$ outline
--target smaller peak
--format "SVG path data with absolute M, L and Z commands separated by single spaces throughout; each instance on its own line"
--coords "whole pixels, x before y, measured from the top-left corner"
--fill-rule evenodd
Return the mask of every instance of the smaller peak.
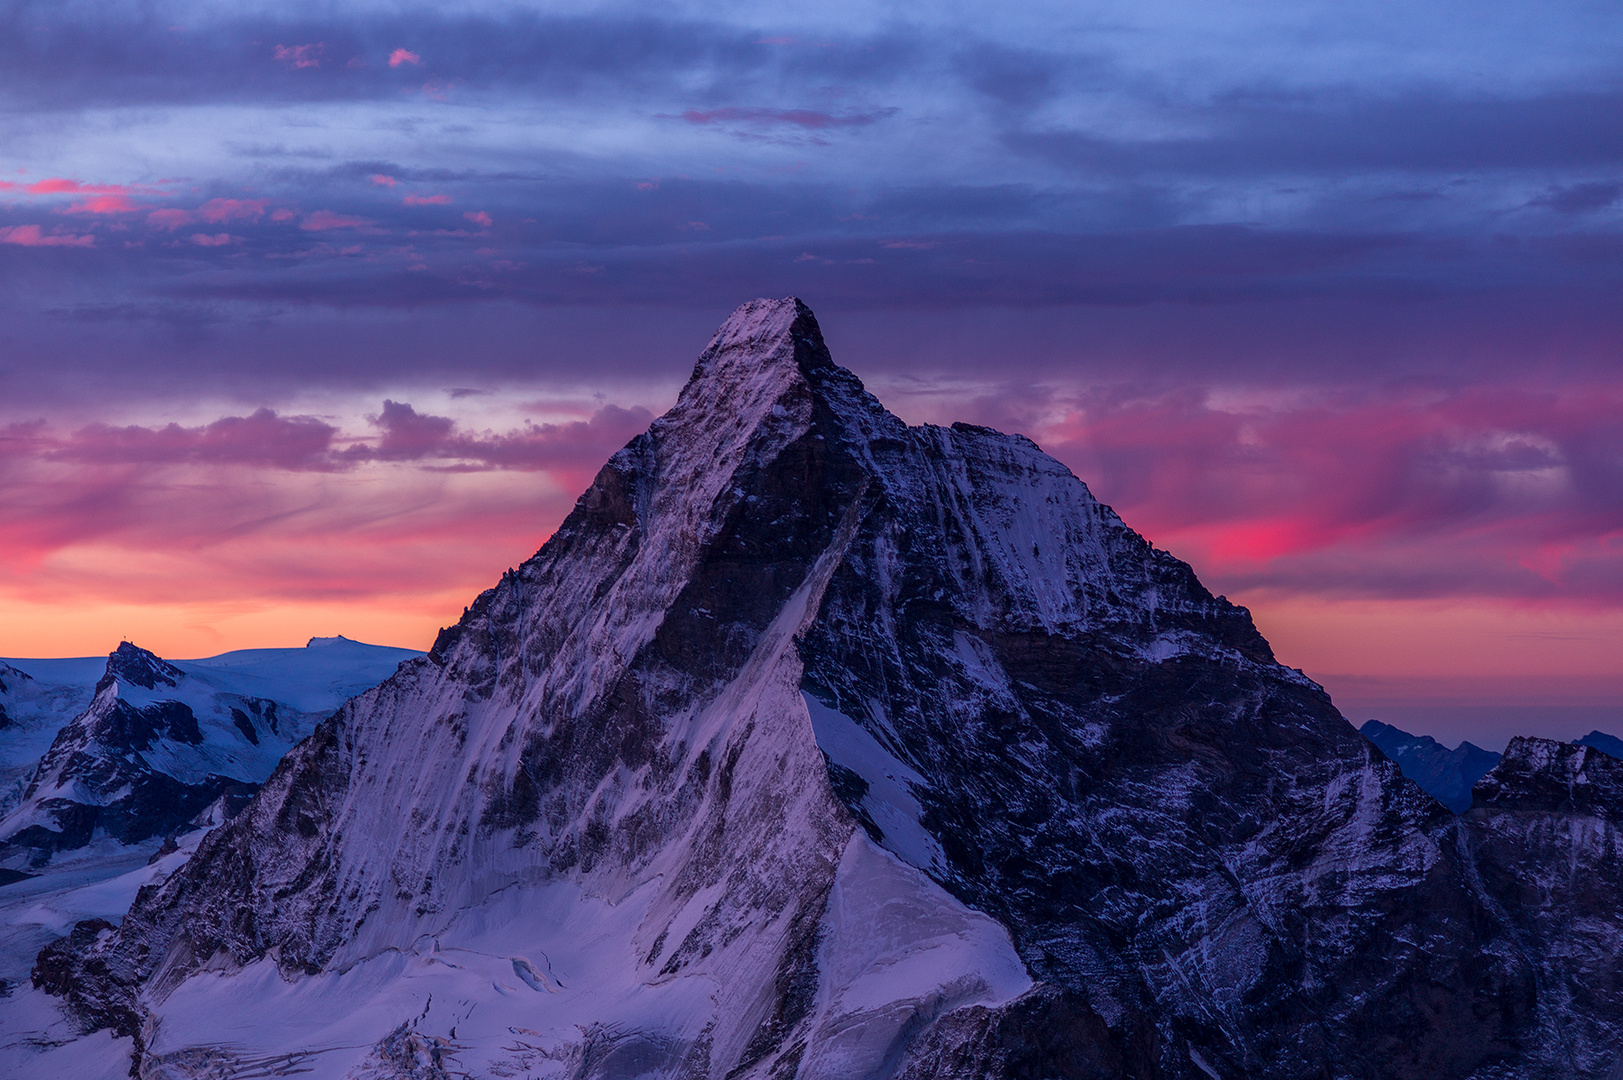
M 1478 781 L 1473 788 L 1474 806 L 1505 810 L 1559 812 L 1593 816 L 1623 822 L 1623 763 L 1593 747 L 1537 737 L 1519 736 L 1512 738 L 1498 764 Z
M 1623 759 L 1623 739 L 1597 730 L 1593 730 L 1588 734 L 1575 741 L 1581 745 L 1587 746 L 1615 758 Z
M 315 636 L 309 639 L 305 648 L 317 648 L 333 646 L 343 644 L 355 644 L 354 640 L 341 635 L 326 637 Z
M 147 650 L 125 640 L 109 657 L 105 674 L 98 686 L 98 691 L 110 678 L 147 689 L 154 689 L 160 682 L 173 688 L 183 676 L 183 672 Z

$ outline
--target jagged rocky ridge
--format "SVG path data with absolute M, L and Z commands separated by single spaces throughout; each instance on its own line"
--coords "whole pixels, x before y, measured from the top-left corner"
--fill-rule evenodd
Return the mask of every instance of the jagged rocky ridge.
M 1369 720 L 1359 730 L 1398 766 L 1405 776 L 1456 813 L 1462 813 L 1473 804 L 1473 786 L 1501 760 L 1501 755 L 1464 741 L 1451 750 L 1429 736 L 1418 736 L 1376 720 Z M 1597 730 L 1575 741 L 1575 745 L 1589 746 L 1612 757 L 1623 759 L 1623 740 Z
M 1207 593 L 1186 565 L 1150 546 L 1029 440 L 967 425 L 907 428 L 829 358 L 809 310 L 790 300 L 748 303 L 718 331 L 673 410 L 611 459 L 551 541 L 477 601 L 426 657 L 345 706 L 288 755 L 243 814 L 214 832 L 162 887 L 142 893 L 117 931 L 94 925 L 42 953 L 35 979 L 84 1022 L 131 1037 L 143 1076 L 201 1076 L 313 1054 L 324 1076 L 476 1074 L 587 1077 L 1524 1077 L 1604 1075 L 1619 1048 L 1615 950 L 1602 951 L 1615 894 L 1547 876 L 1547 892 L 1597 945 L 1569 966 L 1515 874 L 1580 844 L 1597 861 L 1613 835 L 1604 800 L 1551 802 L 1538 777 L 1569 766 L 1532 756 L 1513 784 L 1506 761 L 1479 785 L 1479 806 L 1457 820 L 1345 723 L 1316 683 L 1277 663 L 1245 611 Z M 250 1027 L 221 1015 L 251 1008 Z
M 1472 804 L 1472 786 L 1500 760 L 1500 755 L 1466 741 L 1451 750 L 1429 736 L 1416 736 L 1393 726 L 1371 719 L 1359 729 L 1361 734 L 1381 749 L 1384 754 L 1398 765 L 1404 775 L 1454 812 L 1461 813 Z

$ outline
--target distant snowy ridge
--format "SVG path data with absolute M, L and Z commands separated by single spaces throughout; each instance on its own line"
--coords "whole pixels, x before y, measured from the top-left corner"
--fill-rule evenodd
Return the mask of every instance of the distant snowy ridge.
M 1369 720 L 1360 728 L 1360 732 L 1395 762 L 1407 777 L 1456 813 L 1462 813 L 1471 805 L 1473 785 L 1499 761 L 1500 755 L 1465 742 L 1450 751 L 1429 736 L 1416 736 L 1376 720 Z
M 224 795 L 245 800 L 270 773 L 284 753 L 345 699 L 379 681 L 416 652 L 365 645 L 341 639 L 313 639 L 307 648 L 250 650 L 196 661 L 169 662 L 126 641 L 108 657 L 85 710 L 57 730 L 0 825 L 0 858 L 11 861 L 17 848 L 31 849 L 35 862 L 57 850 L 80 847 L 102 834 L 127 844 L 172 832 Z M 31 739 L 4 740 L 11 767 L 48 731 L 53 707 L 57 717 L 79 686 L 54 683 L 54 695 L 35 694 L 41 705 L 28 716 Z M 44 661 L 35 667 L 83 676 L 83 665 L 75 661 Z

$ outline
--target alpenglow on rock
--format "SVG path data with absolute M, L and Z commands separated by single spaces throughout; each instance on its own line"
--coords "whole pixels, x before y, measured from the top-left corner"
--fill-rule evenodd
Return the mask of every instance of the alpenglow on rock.
M 1475 849 L 1516 805 L 1453 817 L 1347 724 L 1315 682 L 1277 662 L 1246 611 L 1208 593 L 1185 564 L 1151 546 L 1030 440 L 968 425 L 907 427 L 830 359 L 810 310 L 789 299 L 746 303 L 721 326 L 673 409 L 613 457 L 542 551 L 481 596 L 425 657 L 349 703 L 290 752 L 245 811 L 206 837 L 186 865 L 140 896 L 117 930 L 89 923 L 41 954 L 29 1002 L 51 993 L 86 1028 L 111 1029 L 148 1077 L 259 1075 L 295 1065 L 320 1075 L 743 1078 L 1408 1078 L 1602 1075 L 1621 1045 L 1616 1012 L 1569 1021 L 1575 983 L 1616 977 L 1616 959 L 1569 970 L 1527 951 L 1511 895 L 1478 873 Z M 1554 806 L 1519 851 L 1547 850 Z

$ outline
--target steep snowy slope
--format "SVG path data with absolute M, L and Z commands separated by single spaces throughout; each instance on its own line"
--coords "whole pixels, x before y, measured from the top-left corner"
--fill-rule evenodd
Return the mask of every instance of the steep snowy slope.
M 829 358 L 810 312 L 793 299 L 745 304 L 713 338 L 673 410 L 611 459 L 547 546 L 475 602 L 426 657 L 340 709 L 286 756 L 253 802 L 111 929 L 90 923 L 45 951 L 18 1008 L 48 1017 L 52 994 L 84 1029 L 112 1029 L 149 1077 L 259 1075 L 297 1067 L 321 1076 L 744 1077 L 1555 1077 L 1617 1052 L 1608 1019 L 1574 1030 L 1498 887 L 1476 871 L 1472 834 L 1343 721 L 1316 683 L 1276 662 L 1245 611 L 1205 591 L 1186 565 L 1150 546 L 1029 440 L 969 426 L 907 428 Z M 43 1074 L 78 1061 L 72 1044 L 23 1060 Z M 98 1034 L 83 1059 L 114 1060 Z

